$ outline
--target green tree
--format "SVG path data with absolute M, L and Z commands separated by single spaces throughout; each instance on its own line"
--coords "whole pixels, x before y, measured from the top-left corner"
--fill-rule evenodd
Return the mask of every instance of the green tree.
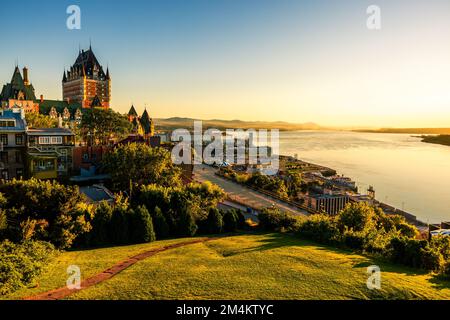
M 105 245 L 111 243 L 109 231 L 112 215 L 112 208 L 107 202 L 103 201 L 97 206 L 95 212 L 94 217 L 92 221 L 92 230 L 90 234 L 90 245 Z
M 346 206 L 338 215 L 338 225 L 342 231 L 346 228 L 355 231 L 360 231 L 367 230 L 374 226 L 375 217 L 375 213 L 374 208 L 366 203 L 351 203 Z
M 129 122 L 127 117 L 109 109 L 92 108 L 87 110 L 83 115 L 80 127 L 82 138 L 91 145 L 106 145 L 113 138 L 119 139 L 124 137 L 130 133 L 132 129 L 132 124 Z
M 131 221 L 129 230 L 130 234 L 130 240 L 134 243 L 143 243 L 155 241 L 156 238 L 153 226 L 152 218 L 145 206 L 140 206 L 132 211 L 131 216 Z
M 170 232 L 168 223 L 167 223 L 166 219 L 161 210 L 158 206 L 156 206 L 152 214 L 152 218 L 157 239 L 163 239 L 169 236 Z
M 18 180 L 6 181 L 0 185 L 0 191 L 6 200 L 3 208 L 6 212 L 9 223 L 7 231 L 11 238 L 19 240 L 23 235 L 20 225 L 23 223 L 30 227 L 33 219 L 40 223 L 34 225 L 39 227 L 44 226 L 44 229 L 39 232 L 34 232 L 34 239 L 49 241 L 61 248 L 66 248 L 71 246 L 74 242 L 76 238 L 89 231 L 91 227 L 89 222 L 91 213 L 89 209 L 79 205 L 85 203 L 85 198 L 79 191 L 78 187 L 66 186 L 54 181 L 45 181 L 34 179 L 28 180 Z M 45 219 L 45 226 L 40 222 Z
M 130 211 L 127 207 L 123 206 L 116 206 L 113 210 L 111 220 L 109 233 L 110 237 L 112 243 L 117 244 L 127 244 L 130 242 L 129 233 Z
M 26 113 L 25 117 L 27 124 L 29 128 L 56 128 L 58 125 L 58 120 L 54 119 L 49 116 L 38 113 L 37 113 L 31 112 L 33 113 Z
M 139 185 L 152 183 L 164 186 L 179 186 L 181 183 L 181 169 L 175 166 L 172 162 L 170 152 L 162 148 L 152 148 L 144 144 L 130 143 L 132 144 L 121 145 L 116 148 L 105 156 L 103 163 L 105 171 L 111 175 L 112 181 L 116 190 L 130 190 L 130 184 L 134 183 Z
M 223 218 L 220 212 L 217 208 L 210 208 L 208 216 L 205 222 L 205 232 L 210 234 L 214 234 L 221 233 L 223 229 Z
M 231 209 L 233 210 L 228 210 L 223 213 L 223 228 L 225 232 L 234 232 L 238 229 L 239 221 L 239 216 L 235 209 Z

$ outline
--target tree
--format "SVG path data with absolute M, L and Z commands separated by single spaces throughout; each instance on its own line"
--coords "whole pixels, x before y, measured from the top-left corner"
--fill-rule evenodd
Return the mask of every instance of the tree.
M 87 109 L 82 118 L 80 127 L 83 139 L 92 145 L 106 145 L 111 139 L 124 137 L 130 133 L 132 129 L 132 124 L 129 122 L 127 117 L 116 112 L 110 109 L 90 108 L 92 109 Z
M 225 232 L 235 232 L 238 228 L 239 220 L 239 216 L 235 209 L 231 209 L 233 210 L 228 210 L 223 213 L 223 228 Z
M 94 245 L 105 245 L 111 242 L 109 231 L 112 215 L 112 208 L 107 202 L 103 201 L 97 206 L 95 212 L 94 217 L 92 221 L 92 231 L 90 234 L 89 244 Z
M 38 113 L 33 112 L 31 113 L 26 113 L 25 117 L 28 127 L 33 128 L 56 128 L 58 125 L 58 120 L 50 117 L 50 116 L 45 115 Z
M 109 231 L 111 242 L 115 244 L 126 244 L 130 242 L 129 235 L 129 221 L 130 221 L 129 217 L 131 213 L 128 207 L 122 206 L 117 206 L 113 209 L 110 226 L 110 231 Z
M 346 206 L 338 215 L 338 225 L 341 230 L 344 230 L 345 228 L 350 229 L 354 231 L 359 231 L 368 230 L 374 226 L 375 218 L 375 213 L 374 208 L 366 203 L 351 203 Z
M 131 221 L 129 230 L 130 234 L 130 240 L 134 243 L 142 243 L 151 242 L 156 240 L 153 224 L 152 218 L 150 214 L 145 206 L 139 206 L 131 212 Z
M 155 231 L 157 239 L 162 239 L 168 237 L 170 233 L 169 226 L 164 215 L 163 214 L 161 210 L 158 206 L 156 206 L 152 213 L 152 218 Z
M 179 186 L 181 183 L 181 169 L 175 166 L 172 161 L 170 152 L 162 148 L 152 148 L 144 144 L 132 143 L 131 144 L 121 145 L 117 147 L 106 155 L 103 161 L 104 170 L 110 174 L 113 183 L 113 187 L 117 190 L 130 190 L 130 184 L 134 183 L 139 185 L 152 183 L 164 186 Z
M 205 222 L 205 231 L 210 234 L 214 234 L 221 233 L 223 229 L 223 220 L 222 216 L 220 212 L 217 208 L 210 208 L 208 216 Z
M 34 233 L 34 239 L 49 241 L 61 248 L 68 248 L 73 244 L 76 238 L 89 231 L 91 227 L 89 220 L 91 214 L 90 208 L 81 206 L 85 202 L 85 198 L 79 191 L 78 187 L 66 186 L 54 181 L 45 181 L 34 179 L 28 180 L 14 180 L 5 182 L 0 185 L 0 190 L 7 202 L 3 205 L 8 219 L 11 223 L 8 224 L 8 234 L 13 238 L 18 240 L 23 236 L 20 224 L 25 223 L 29 228 L 33 225 L 37 227 L 44 227 L 44 229 Z M 40 222 L 35 225 L 32 220 Z M 46 220 L 44 225 L 42 220 Z M 30 219 L 28 223 L 26 221 Z

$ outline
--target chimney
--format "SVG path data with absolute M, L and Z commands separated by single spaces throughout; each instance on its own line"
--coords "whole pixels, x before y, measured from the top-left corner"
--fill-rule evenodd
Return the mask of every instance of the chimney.
M 40 95 L 40 102 L 43 103 L 44 101 L 44 96 L 42 95 Z
M 25 66 L 23 69 L 23 80 L 25 85 L 29 85 L 28 72 L 28 70 Z

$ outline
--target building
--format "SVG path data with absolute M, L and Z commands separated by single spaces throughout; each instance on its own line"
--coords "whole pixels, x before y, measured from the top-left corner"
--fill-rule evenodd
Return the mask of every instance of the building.
M 1 178 L 7 180 L 15 178 L 20 179 L 26 176 L 25 168 L 26 168 L 25 162 L 26 146 L 25 142 L 26 122 L 24 116 L 24 109 L 20 108 L 8 109 L 0 110 L 0 168 Z
M 349 195 L 343 194 L 314 194 L 312 195 L 307 195 L 305 198 L 305 203 L 309 209 L 318 212 L 324 212 L 330 215 L 335 215 L 341 211 L 350 201 Z
M 107 109 L 110 107 L 111 95 L 111 80 L 108 67 L 105 73 L 92 50 L 91 46 L 87 51 L 81 50 L 75 62 L 68 71 L 64 70 L 62 82 L 63 92 L 63 100 L 70 104 L 75 102 L 80 104 L 82 108 L 89 108 L 93 107 L 93 103 Z
M 67 176 L 71 173 L 73 166 L 73 150 L 75 142 L 75 135 L 69 129 L 61 128 L 49 128 L 47 129 L 29 129 L 27 132 L 27 152 L 30 176 L 41 179 L 55 179 Z
M 22 108 L 26 113 L 35 112 L 39 112 L 39 105 L 36 100 L 35 91 L 33 86 L 29 80 L 28 70 L 25 66 L 23 69 L 23 78 L 18 66 L 16 66 L 12 77 L 11 82 L 4 85 L 2 90 L 0 96 L 1 105 L 2 109 L 9 108 Z
M 60 100 L 45 100 L 42 94 L 39 101 L 38 100 L 39 106 L 39 110 L 41 114 L 47 115 L 56 120 L 61 114 L 62 119 L 66 122 L 74 121 L 77 123 L 81 123 L 82 113 L 81 104 L 77 102 L 71 102 Z
M 137 135 L 142 135 L 146 139 L 152 138 L 155 134 L 154 122 L 152 118 L 150 118 L 149 114 L 146 108 L 143 113 L 142 116 L 138 116 L 135 107 L 132 105 L 128 113 L 128 120 L 132 123 L 133 127 L 133 133 Z

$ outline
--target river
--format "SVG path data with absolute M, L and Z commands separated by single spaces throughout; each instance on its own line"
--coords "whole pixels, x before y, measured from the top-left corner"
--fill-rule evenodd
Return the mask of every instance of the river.
M 376 189 L 376 199 L 416 215 L 418 219 L 424 222 L 437 223 L 444 221 L 450 221 L 450 147 L 425 143 L 421 142 L 420 139 L 409 134 L 394 134 L 366 133 L 339 131 L 293 131 L 289 132 L 280 132 L 280 154 L 296 156 L 300 159 L 332 168 L 356 181 L 361 193 L 365 193 L 370 184 Z

